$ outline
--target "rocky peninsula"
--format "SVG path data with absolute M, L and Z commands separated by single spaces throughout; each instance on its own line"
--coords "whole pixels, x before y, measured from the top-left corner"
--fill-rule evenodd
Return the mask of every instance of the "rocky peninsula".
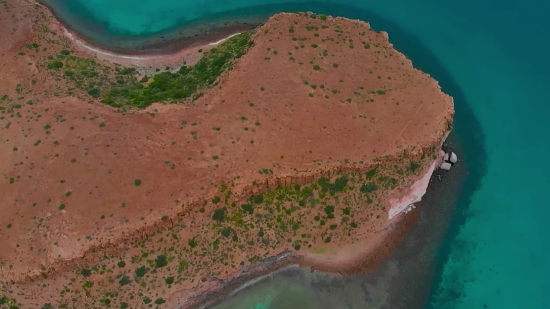
M 399 239 L 414 215 L 409 206 L 424 194 L 432 173 L 442 160 L 441 146 L 453 124 L 453 102 L 430 76 L 414 68 L 412 62 L 392 47 L 386 32 L 376 32 L 365 22 L 308 13 L 273 15 L 264 25 L 211 44 L 200 44 L 163 57 L 123 57 L 91 47 L 64 28 L 46 8 L 32 2 L 3 0 L 4 10 L 0 12 L 0 165 L 0 308 L 191 308 L 222 295 L 220 289 L 291 263 L 322 270 L 347 273 L 374 266 Z

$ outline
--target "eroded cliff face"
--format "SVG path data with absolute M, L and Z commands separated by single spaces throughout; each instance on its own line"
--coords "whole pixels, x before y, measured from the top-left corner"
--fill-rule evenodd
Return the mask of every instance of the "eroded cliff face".
M 80 307 L 102 305 L 138 307 L 153 302 L 170 308 L 182 303 L 205 277 L 230 278 L 242 267 L 289 249 L 302 255 L 336 254 L 348 245 L 367 241 L 387 225 L 393 199 L 402 200 L 412 186 L 430 170 L 453 119 L 453 99 L 442 93 L 436 81 L 412 67 L 411 62 L 391 47 L 386 33 L 374 33 L 366 23 L 311 14 L 277 14 L 255 32 L 254 45 L 215 86 L 190 106 L 156 105 L 146 111 L 122 115 L 96 104 L 89 105 L 73 98 L 48 97 L 45 91 L 38 104 L 15 107 L 11 101 L 3 112 L 10 117 L 10 128 L 3 131 L 1 173 L 9 180 L 0 185 L 5 215 L 1 220 L 2 246 L 13 249 L 1 252 L 2 293 L 20 304 L 38 306 L 48 303 Z M 32 217 L 31 223 L 18 219 L 22 216 Z M 17 120 L 20 114 L 33 121 Z M 17 164 L 24 155 L 26 164 Z

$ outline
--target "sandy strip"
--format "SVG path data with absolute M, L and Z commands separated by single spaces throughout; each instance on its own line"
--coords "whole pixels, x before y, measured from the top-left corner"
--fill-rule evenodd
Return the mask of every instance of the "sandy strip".
M 230 38 L 240 34 L 242 33 L 240 32 L 236 33 L 230 35 L 215 42 L 210 43 L 207 45 L 211 46 L 214 45 L 214 46 L 219 44 Z
M 101 58 L 101 55 L 109 57 L 115 57 L 123 59 L 138 60 L 144 60 L 153 58 L 156 56 L 135 56 L 123 55 L 110 52 L 92 46 L 88 44 L 74 35 L 70 31 L 63 27 L 63 35 L 71 41 L 75 47 L 79 48 L 79 47 L 97 54 L 98 58 Z
M 203 54 L 202 53 L 209 50 L 230 38 L 243 32 L 237 32 L 213 42 L 198 44 L 196 46 L 184 48 L 176 52 L 167 54 L 135 55 L 128 55 L 112 52 L 90 44 L 68 29 L 58 21 L 55 21 L 55 25 L 71 43 L 77 51 L 86 55 L 95 55 L 97 59 L 104 60 L 126 66 L 137 68 L 142 75 L 152 75 L 156 73 L 156 69 L 168 67 L 171 69 L 179 69 L 183 64 L 192 65 L 199 61 Z
M 80 47 L 97 54 L 98 58 L 104 57 L 125 59 L 142 61 L 145 60 L 151 60 L 164 58 L 168 55 L 153 55 L 139 56 L 127 55 L 119 54 L 107 51 L 97 47 L 95 47 L 87 43 L 83 40 L 77 37 L 70 32 L 67 28 L 63 27 L 63 32 L 64 36 L 70 40 L 76 47 Z M 194 48 L 196 49 L 203 48 L 207 46 L 215 46 L 225 41 L 230 38 L 242 34 L 239 32 L 230 35 L 217 41 L 206 44 Z

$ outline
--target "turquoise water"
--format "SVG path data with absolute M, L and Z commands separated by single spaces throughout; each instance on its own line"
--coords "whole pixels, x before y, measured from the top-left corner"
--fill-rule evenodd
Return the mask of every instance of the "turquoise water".
M 477 0 L 452 1 L 444 0 L 406 0 L 362 1 L 343 0 L 312 3 L 304 1 L 250 0 L 231 1 L 227 0 L 160 0 L 156 1 L 138 0 L 47 0 L 60 15 L 77 29 L 79 24 L 94 24 L 113 37 L 122 36 L 146 36 L 176 28 L 197 18 L 220 18 L 227 14 L 244 17 L 284 10 L 310 10 L 372 21 L 373 28 L 388 31 L 392 42 L 421 68 L 440 80 L 443 90 L 457 98 L 456 135 L 464 146 L 462 158 L 468 158 L 468 175 L 457 206 L 457 211 L 444 241 L 437 249 L 437 259 L 429 272 L 432 279 L 427 300 L 429 308 L 550 308 L 550 279 L 550 250 L 548 246 L 550 207 L 545 195 L 550 185 L 550 169 L 546 159 L 550 154 L 550 92 L 550 62 L 547 58 L 550 54 L 550 19 L 545 18 L 550 11 L 550 2 L 539 0 Z M 248 307 L 237 304 L 221 304 L 219 308 L 284 308 L 268 302 L 292 292 L 278 287 L 276 280 L 243 294 L 239 302 L 261 296 L 259 300 Z M 342 299 L 334 308 L 358 308 Z M 469 117 L 462 117 L 462 111 L 470 111 L 479 123 L 479 128 Z M 296 289 L 303 285 L 303 281 L 296 281 Z M 482 149 L 476 142 L 483 141 Z

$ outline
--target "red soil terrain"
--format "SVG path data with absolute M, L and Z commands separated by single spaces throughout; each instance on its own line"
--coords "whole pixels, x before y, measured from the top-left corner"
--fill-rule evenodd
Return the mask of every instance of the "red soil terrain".
M 367 23 L 345 19 L 280 13 L 270 18 L 253 36 L 254 45 L 216 85 L 192 104 L 153 105 L 146 110 L 122 114 L 96 101 L 61 95 L 54 90 L 61 83 L 39 66 L 40 60 L 68 45 L 60 30 L 56 35 L 60 42 L 44 39 L 36 21 L 42 16 L 50 18 L 43 8 L 19 5 L 14 0 L 7 0 L 8 9 L 0 12 L 0 97 L 4 94 L 0 122 L 0 295 L 16 301 L 23 308 L 38 308 L 47 303 L 77 308 L 124 303 L 135 309 L 157 299 L 156 307 L 180 305 L 204 276 L 229 277 L 254 260 L 292 249 L 300 254 L 339 253 L 355 255 L 382 241 L 379 231 L 388 225 L 387 215 L 388 197 L 398 195 L 417 179 L 434 158 L 452 120 L 453 103 L 432 78 L 412 67 L 411 61 L 391 47 L 386 33 L 372 31 Z M 349 189 L 333 194 L 337 212 L 330 216 L 318 185 L 313 187 L 311 208 L 290 212 L 292 200 L 273 201 L 273 210 L 267 202 L 249 218 L 236 210 L 251 197 L 289 194 L 291 183 L 306 186 L 324 177 L 332 181 L 349 173 Z M 396 179 L 394 184 L 365 197 L 356 192 L 372 169 Z M 235 225 L 213 221 L 213 213 L 223 205 L 227 216 L 237 217 Z M 276 219 L 297 227 L 292 231 L 270 231 Z M 219 236 L 223 228 L 232 230 L 233 240 Z M 41 46 L 31 53 L 24 45 L 36 42 Z M 324 211 L 328 216 L 321 225 L 315 215 Z M 286 212 L 280 220 L 277 212 L 281 206 Z M 329 223 L 332 216 L 339 220 L 334 228 Z M 147 267 L 146 275 L 138 274 L 140 266 Z M 415 163 L 421 167 L 407 171 Z M 253 240 L 266 246 L 250 244 Z

